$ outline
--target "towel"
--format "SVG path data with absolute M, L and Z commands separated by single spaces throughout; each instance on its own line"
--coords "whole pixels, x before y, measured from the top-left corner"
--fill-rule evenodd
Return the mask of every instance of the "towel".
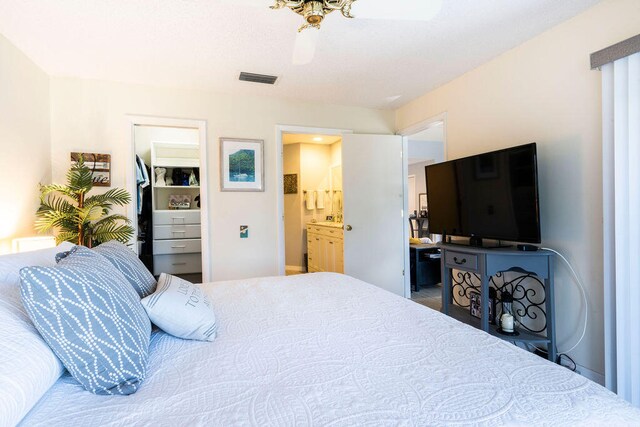
M 319 209 L 324 209 L 325 197 L 325 191 L 323 190 L 318 190 L 317 193 L 316 208 Z
M 305 192 L 306 209 L 309 210 L 314 210 L 315 208 L 315 192 L 309 191 Z

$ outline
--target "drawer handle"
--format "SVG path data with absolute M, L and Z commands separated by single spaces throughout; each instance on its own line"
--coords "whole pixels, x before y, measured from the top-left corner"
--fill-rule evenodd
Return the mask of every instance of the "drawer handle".
M 171 248 L 176 249 L 183 249 L 187 247 L 183 245 L 184 246 L 171 246 Z
M 454 262 L 458 265 L 464 265 L 466 262 L 467 261 L 466 258 L 464 258 L 460 260 L 459 261 L 457 257 L 454 257 Z
M 329 242 L 332 246 L 334 243 L 333 241 L 329 241 Z
M 184 262 L 180 262 L 182 263 L 172 263 L 173 266 L 185 265 L 188 263 Z
M 321 239 L 317 238 L 314 240 L 318 241 Z
M 172 231 L 172 233 L 186 233 L 186 231 Z

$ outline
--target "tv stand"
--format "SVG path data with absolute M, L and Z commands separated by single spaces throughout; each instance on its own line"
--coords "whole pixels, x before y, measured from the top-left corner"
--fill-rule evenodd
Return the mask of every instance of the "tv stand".
M 521 251 L 514 248 L 481 248 L 441 243 L 442 297 L 441 312 L 507 341 L 536 345 L 546 345 L 548 358 L 551 362 L 557 362 L 553 268 L 553 253 L 545 250 L 531 251 Z M 500 324 L 490 324 L 489 309 L 489 290 L 491 286 L 501 293 L 507 291 L 513 294 L 513 312 L 523 320 L 535 320 L 543 324 L 536 327 L 528 327 L 523 323 L 517 326 L 518 336 L 503 335 L 498 331 Z M 469 298 L 472 292 L 479 293 L 481 301 L 480 318 L 471 316 Z M 503 274 L 507 272 L 515 272 L 519 274 L 515 279 L 507 281 Z M 496 318 L 499 319 L 500 305 L 497 303 Z M 472 282 L 472 274 L 479 281 L 479 285 Z M 500 277 L 503 279 L 495 282 L 494 277 Z M 457 272 L 454 279 L 453 270 Z

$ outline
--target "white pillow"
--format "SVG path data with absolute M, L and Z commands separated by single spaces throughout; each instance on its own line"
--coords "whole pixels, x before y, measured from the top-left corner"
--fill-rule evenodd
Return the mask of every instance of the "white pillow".
M 59 360 L 41 337 L 30 320 L 21 302 L 19 289 L 20 283 L 19 272 L 21 268 L 28 266 L 55 266 L 55 254 L 71 249 L 73 245 L 69 243 L 63 243 L 57 247 L 30 252 L 0 256 L 0 426 L 15 426 L 60 377 L 64 368 Z
M 156 292 L 142 299 L 141 302 L 147 313 L 151 322 L 169 334 L 180 338 L 205 341 L 212 341 L 216 338 L 217 328 L 216 318 L 210 301 L 200 286 L 191 283 L 187 281 L 163 272 L 158 281 Z

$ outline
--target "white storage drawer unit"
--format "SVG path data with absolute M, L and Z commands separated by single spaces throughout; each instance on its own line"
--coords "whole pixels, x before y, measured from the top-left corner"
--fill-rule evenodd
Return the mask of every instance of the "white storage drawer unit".
M 154 276 L 162 273 L 177 274 L 196 274 L 202 272 L 201 220 L 201 212 L 195 201 L 200 192 L 200 184 L 189 179 L 189 183 L 168 181 L 176 171 L 179 176 L 198 176 L 201 165 L 199 156 L 200 150 L 199 144 L 185 136 L 186 141 L 161 142 L 151 141 L 151 168 L 155 171 L 157 167 L 165 169 L 166 175 L 164 183 L 158 183 L 156 175 L 152 180 L 152 219 Z M 190 209 L 172 209 L 172 200 L 182 202 L 190 201 Z
M 188 239 L 201 238 L 201 225 L 183 225 L 179 226 L 175 225 L 154 225 L 153 229 L 154 237 L 154 241 L 158 240 L 173 239 Z
M 202 264 L 201 253 L 192 253 L 190 254 L 182 254 L 154 255 L 154 269 L 157 275 L 163 272 L 170 274 L 183 274 L 202 273 Z
M 172 211 L 157 211 L 153 212 L 153 225 L 176 225 L 197 224 L 201 224 L 200 211 L 184 210 L 174 210 Z
M 201 239 L 177 239 L 175 240 L 155 240 L 153 243 L 153 253 L 156 255 L 179 254 L 184 253 L 201 253 Z

